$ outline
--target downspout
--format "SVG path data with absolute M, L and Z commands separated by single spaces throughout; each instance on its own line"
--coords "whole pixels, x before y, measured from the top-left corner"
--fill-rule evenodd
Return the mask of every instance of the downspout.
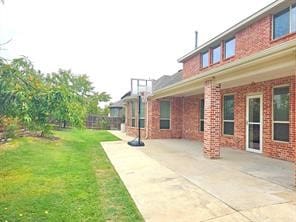
M 184 138 L 184 98 L 185 98 L 183 95 L 182 100 L 182 107 L 183 105 L 182 110 L 183 108 L 182 113 L 182 138 Z

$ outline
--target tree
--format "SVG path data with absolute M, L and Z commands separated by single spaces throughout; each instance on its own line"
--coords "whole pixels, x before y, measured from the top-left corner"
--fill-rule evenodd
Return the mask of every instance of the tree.
M 106 102 L 110 101 L 111 98 L 110 95 L 105 92 L 99 93 L 97 92 L 90 96 L 89 96 L 88 100 L 87 113 L 90 114 L 94 114 L 107 115 L 109 111 L 109 109 L 107 108 L 100 108 L 99 105 L 100 102 Z
M 2 60 L 0 71 L 1 76 L 0 81 L 1 88 L 0 92 L 1 102 L 3 105 L 0 110 L 0 116 L 4 117 L 5 116 L 19 119 L 23 125 L 32 130 L 40 130 L 42 135 L 49 132 L 49 128 L 48 119 L 51 107 L 48 106 L 48 95 L 47 97 L 48 90 L 44 86 L 42 79 L 43 76 L 35 70 L 31 62 L 27 58 L 23 57 L 24 58 L 14 59 L 11 63 L 6 63 Z
M 86 114 L 86 100 L 89 94 L 91 94 L 93 89 L 91 83 L 86 75 L 79 76 L 75 76 L 70 70 L 64 70 L 60 69 L 57 73 L 52 73 L 47 75 L 46 80 L 50 88 L 52 88 L 51 97 L 54 102 L 53 105 L 55 107 L 55 111 L 53 113 L 53 118 L 59 121 L 65 129 L 67 122 L 74 126 L 83 126 Z
M 58 72 L 45 75 L 35 69 L 31 62 L 25 56 L 8 62 L 0 58 L 0 123 L 2 118 L 13 118 L 17 119 L 27 128 L 33 131 L 40 131 L 42 136 L 50 133 L 50 120 L 54 119 L 60 122 L 63 127 L 66 127 L 68 123 L 75 127 L 83 127 L 84 125 L 87 113 L 93 112 L 98 113 L 100 109 L 97 104 L 101 101 L 109 101 L 110 97 L 106 92 L 101 93 L 95 92 L 91 82 L 87 75 L 75 75 L 69 70 L 58 70 Z

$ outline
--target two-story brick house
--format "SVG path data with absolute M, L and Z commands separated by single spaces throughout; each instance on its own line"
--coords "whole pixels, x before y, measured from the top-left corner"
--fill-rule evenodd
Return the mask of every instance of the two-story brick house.
M 261 153 L 266 156 L 291 161 L 296 160 L 296 0 L 277 0 L 219 35 L 180 58 L 178 62 L 183 63 L 182 79 L 154 90 L 140 116 L 141 120 L 142 136 L 148 139 L 159 138 L 180 138 L 201 140 L 204 144 L 204 155 L 210 158 L 218 158 L 220 154 L 220 147 L 225 146 L 257 153 Z M 136 98 L 128 97 L 126 101 L 126 119 L 127 133 L 135 136 L 137 124 Z

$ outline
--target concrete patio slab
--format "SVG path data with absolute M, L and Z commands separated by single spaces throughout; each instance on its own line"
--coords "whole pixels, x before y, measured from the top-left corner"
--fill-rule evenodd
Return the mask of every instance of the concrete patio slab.
M 267 158 L 260 155 L 229 149 L 222 149 L 222 158 L 217 160 L 210 160 L 203 157 L 200 142 L 185 140 L 151 140 L 145 141 L 145 148 L 139 149 L 129 147 L 125 142 L 131 138 L 117 132 L 111 132 L 125 140 L 117 142 L 103 143 L 103 147 L 146 220 L 157 221 L 296 221 L 295 212 L 296 192 L 293 184 L 294 172 L 293 163 Z
M 107 142 L 102 144 L 108 156 L 125 185 L 129 191 L 136 204 L 146 221 L 204 221 L 218 217 L 234 213 L 235 211 L 221 201 L 217 199 L 174 172 L 163 166 L 143 153 L 138 149 L 134 149 L 125 144 L 125 142 Z
M 201 144 L 195 141 L 179 140 L 150 140 L 146 142 L 146 149 L 141 150 L 147 155 L 175 172 L 179 175 L 181 175 L 193 183 L 204 189 L 236 210 L 244 210 L 262 206 L 289 202 L 290 201 L 296 201 L 296 193 L 292 191 L 293 186 L 289 187 L 289 182 L 283 181 L 279 181 L 286 186 L 283 186 L 272 181 L 277 175 L 289 181 L 287 177 L 293 178 L 293 163 L 290 168 L 283 168 L 290 164 L 284 161 L 280 161 L 236 150 L 224 149 L 222 154 L 223 158 L 216 160 L 212 160 L 204 158 L 200 151 Z M 256 169 L 256 173 L 261 164 L 263 166 L 261 178 L 257 174 L 253 175 L 253 170 Z M 247 162 L 251 163 L 248 167 L 238 161 L 241 159 L 240 154 L 244 157 L 242 162 Z M 229 152 L 234 161 L 233 164 L 228 154 Z M 192 147 L 200 150 L 194 153 Z M 263 177 L 269 173 L 274 176 Z M 282 170 L 278 170 L 272 169 L 278 167 Z M 255 159 L 257 158 L 261 159 L 261 162 Z M 223 159 L 225 155 L 227 162 Z
M 288 221 L 286 222 L 295 221 L 296 219 L 296 202 L 293 202 L 289 203 L 279 204 L 256 208 L 246 211 L 242 211 L 241 213 L 252 220 L 253 221 L 271 222 Z

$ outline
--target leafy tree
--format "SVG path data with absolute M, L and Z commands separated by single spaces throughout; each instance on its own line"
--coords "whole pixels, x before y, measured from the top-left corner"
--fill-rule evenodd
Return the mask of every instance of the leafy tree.
M 1 76 L 0 81 L 1 88 L 0 92 L 1 102 L 0 116 L 4 116 L 17 118 L 27 127 L 33 130 L 40 130 L 42 135 L 49 131 L 47 123 L 49 110 L 50 107 L 47 107 L 47 92 L 42 83 L 42 75 L 34 69 L 32 63 L 26 58 L 21 58 L 19 59 L 15 59 L 10 63 L 6 63 L 2 60 L 0 71 Z
M 109 113 L 109 109 L 108 107 L 102 108 L 99 107 L 99 103 L 102 102 L 106 102 L 110 101 L 111 98 L 110 95 L 105 92 L 99 93 L 97 92 L 90 96 L 89 96 L 88 100 L 87 113 L 90 114 L 106 115 Z
M 31 130 L 40 131 L 42 136 L 50 133 L 50 119 L 58 120 L 65 128 L 68 123 L 76 127 L 80 127 L 84 126 L 87 113 L 99 113 L 100 109 L 97 104 L 102 101 L 109 101 L 110 97 L 106 92 L 101 93 L 95 92 L 91 82 L 86 75 L 75 75 L 69 70 L 58 70 L 58 72 L 45 75 L 35 69 L 32 64 L 27 58 L 23 58 L 15 59 L 10 62 L 0 58 L 0 121 L 5 118 L 13 118 L 17 119 L 26 127 Z

